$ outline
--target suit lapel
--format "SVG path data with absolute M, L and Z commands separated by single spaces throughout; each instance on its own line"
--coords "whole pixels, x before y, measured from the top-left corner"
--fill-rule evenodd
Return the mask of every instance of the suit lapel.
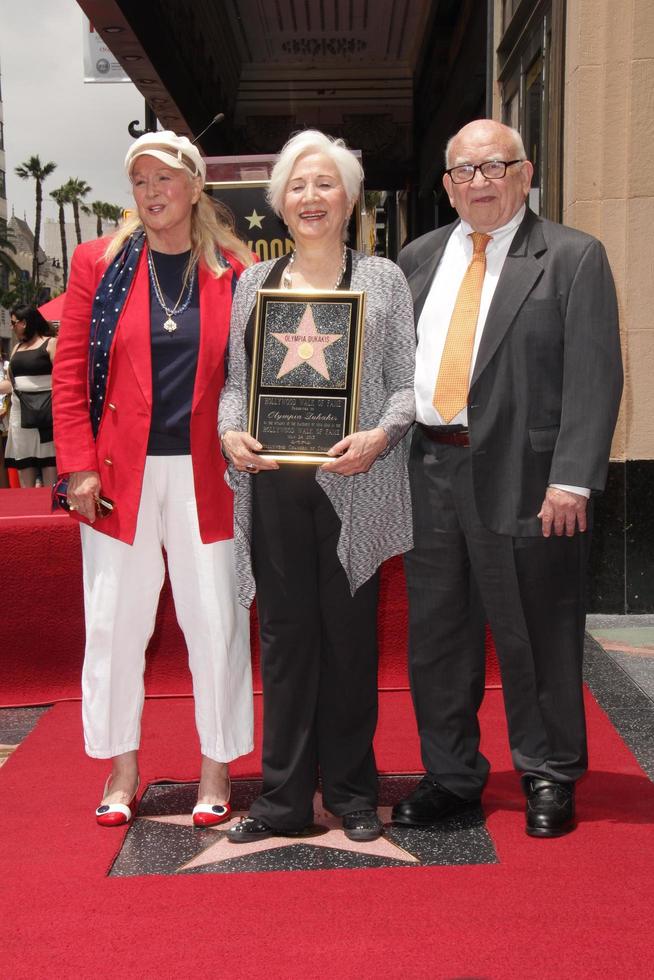
M 200 311 L 200 345 L 192 408 L 195 409 L 215 373 L 223 363 L 229 328 L 229 319 L 231 304 L 231 278 L 234 272 L 231 267 L 217 280 L 203 265 L 199 269 Z
M 430 250 L 425 261 L 421 264 L 409 275 L 408 280 L 413 299 L 416 330 L 420 316 L 433 281 L 438 266 L 441 260 L 448 240 L 458 223 L 455 223 L 434 250 Z
M 522 305 L 544 271 L 540 256 L 547 248 L 538 219 L 533 212 L 528 209 L 512 243 L 497 284 L 484 327 L 471 381 L 471 387 L 488 365 Z
M 151 406 L 152 396 L 152 378 L 150 320 L 150 297 L 149 278 L 146 254 L 146 248 L 143 248 L 138 260 L 138 267 L 132 283 L 129 295 L 126 301 L 119 321 L 117 338 L 125 347 L 137 380 L 147 404 Z

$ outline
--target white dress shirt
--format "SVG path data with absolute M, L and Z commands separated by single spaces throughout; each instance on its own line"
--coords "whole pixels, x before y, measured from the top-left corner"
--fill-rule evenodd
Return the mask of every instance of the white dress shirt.
M 450 322 L 461 283 L 472 258 L 473 246 L 470 236 L 474 229 L 466 222 L 462 220 L 450 236 L 439 264 L 417 325 L 417 343 L 415 387 L 417 421 L 430 426 L 441 426 L 446 424 L 433 404 L 436 382 Z M 488 313 L 501 272 L 515 234 L 524 217 L 526 209 L 524 205 L 506 225 L 494 230 L 486 249 L 486 271 L 483 284 L 470 368 L 471 378 Z M 448 424 L 467 426 L 467 407 L 464 407 Z M 558 484 L 553 486 L 589 497 L 590 491 L 586 488 Z

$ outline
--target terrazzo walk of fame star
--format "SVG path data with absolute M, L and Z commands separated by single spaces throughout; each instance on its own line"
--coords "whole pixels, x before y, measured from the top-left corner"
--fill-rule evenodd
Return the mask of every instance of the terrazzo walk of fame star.
M 294 333 L 287 332 L 283 333 L 273 332 L 272 336 L 282 345 L 286 348 L 285 358 L 277 374 L 277 379 L 280 379 L 302 364 L 306 363 L 325 379 L 329 381 L 330 377 L 325 359 L 324 352 L 327 348 L 342 338 L 343 334 L 339 333 L 322 333 L 318 331 L 314 318 L 311 303 L 307 305 L 299 325 Z
M 271 837 L 262 841 L 234 844 L 227 839 L 226 832 L 238 823 L 260 791 L 260 780 L 237 780 L 232 782 L 232 817 L 215 828 L 199 830 L 193 827 L 191 813 L 197 794 L 197 784 L 151 784 L 142 798 L 137 818 L 131 826 L 110 872 L 110 876 L 214 874 L 274 871 L 298 871 L 497 863 L 497 856 L 484 822 L 482 807 L 474 807 L 432 828 L 421 829 L 397 827 L 390 824 L 392 805 L 412 790 L 416 783 L 416 777 L 381 777 L 379 815 L 385 826 L 384 835 L 372 842 L 352 842 L 344 835 L 340 819 L 325 810 L 319 793 L 314 800 L 314 824 L 302 838 Z

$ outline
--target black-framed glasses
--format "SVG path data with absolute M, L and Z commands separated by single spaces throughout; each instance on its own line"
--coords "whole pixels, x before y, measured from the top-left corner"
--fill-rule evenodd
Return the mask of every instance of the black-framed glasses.
M 525 159 L 517 159 L 508 161 L 495 160 L 486 161 L 478 165 L 467 164 L 456 166 L 446 170 L 445 173 L 449 175 L 452 181 L 457 184 L 471 182 L 474 178 L 477 170 L 479 170 L 483 177 L 494 180 L 503 178 L 506 174 L 507 168 L 515 164 L 525 162 Z

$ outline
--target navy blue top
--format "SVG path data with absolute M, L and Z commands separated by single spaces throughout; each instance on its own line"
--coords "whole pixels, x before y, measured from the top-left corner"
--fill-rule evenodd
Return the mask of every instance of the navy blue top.
M 170 334 L 162 326 L 168 318 L 159 303 L 152 283 L 150 281 L 152 381 L 152 417 L 147 451 L 148 455 L 190 455 L 190 421 L 200 341 L 199 283 L 197 269 L 189 307 L 182 314 L 172 314 L 178 328 Z M 190 251 L 179 254 L 168 254 L 152 251 L 152 257 L 165 303 L 171 310 L 178 299 Z M 180 304 L 184 304 L 186 292 Z

